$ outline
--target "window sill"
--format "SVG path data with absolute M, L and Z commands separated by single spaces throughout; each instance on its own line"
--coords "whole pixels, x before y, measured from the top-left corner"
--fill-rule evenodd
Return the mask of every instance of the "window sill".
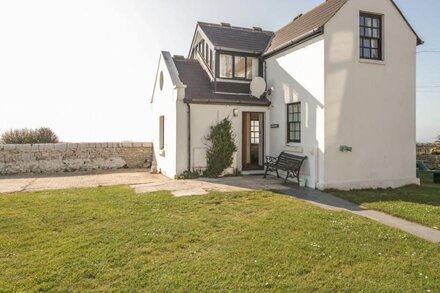
M 252 82 L 252 80 L 242 79 L 227 78 L 217 77 L 216 81 L 219 82 L 232 82 L 239 83 L 248 84 Z
M 304 153 L 304 150 L 300 143 L 288 143 L 285 147 L 285 151 L 295 153 Z
M 381 65 L 386 65 L 385 61 L 381 60 L 367 59 L 360 59 L 360 63 L 368 64 Z

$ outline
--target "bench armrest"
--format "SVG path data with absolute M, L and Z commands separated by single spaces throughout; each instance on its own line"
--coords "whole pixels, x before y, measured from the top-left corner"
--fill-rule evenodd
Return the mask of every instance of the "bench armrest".
M 266 156 L 266 162 L 264 163 L 269 164 L 276 164 L 278 160 L 278 157 Z

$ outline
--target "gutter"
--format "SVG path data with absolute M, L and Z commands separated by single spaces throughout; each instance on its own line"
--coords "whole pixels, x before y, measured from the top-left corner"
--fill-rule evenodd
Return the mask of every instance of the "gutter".
M 262 55 L 263 58 L 268 58 L 282 51 L 286 50 L 290 48 L 298 45 L 306 41 L 324 33 L 324 28 L 323 26 L 318 28 L 304 34 L 284 44 L 277 47 L 272 50 L 267 52 Z
M 257 103 L 253 102 L 231 101 L 227 100 L 219 100 L 213 101 L 209 99 L 201 99 L 199 100 L 194 100 L 184 102 L 187 104 L 210 105 L 218 105 L 239 106 L 246 106 L 263 107 L 267 107 L 271 106 L 271 102 L 270 101 Z
M 261 55 L 262 52 L 261 51 L 257 51 L 245 50 L 237 49 L 226 47 L 221 47 L 217 46 L 216 45 L 215 50 L 219 51 L 230 52 L 239 53 L 248 54 L 257 55 Z

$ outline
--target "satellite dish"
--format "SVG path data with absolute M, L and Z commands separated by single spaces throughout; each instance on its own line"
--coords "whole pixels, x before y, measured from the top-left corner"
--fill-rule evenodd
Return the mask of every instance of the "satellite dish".
M 254 97 L 259 98 L 265 93 L 266 89 L 266 81 L 261 77 L 257 77 L 253 79 L 250 86 L 251 95 Z

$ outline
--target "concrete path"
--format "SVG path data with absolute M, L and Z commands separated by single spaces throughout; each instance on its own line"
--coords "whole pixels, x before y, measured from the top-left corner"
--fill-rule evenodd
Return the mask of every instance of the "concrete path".
M 300 199 L 324 209 L 349 212 L 378 222 L 391 227 L 396 228 L 419 237 L 428 241 L 440 244 L 440 231 L 415 223 L 377 211 L 365 209 L 358 205 L 334 196 L 332 195 L 315 190 L 290 186 L 292 187 L 288 190 L 281 191 L 281 193 Z
M 130 185 L 137 193 L 147 193 L 161 191 L 170 191 L 173 195 L 178 197 L 183 196 L 204 195 L 209 193 L 209 191 L 234 192 L 257 190 L 288 190 L 289 186 L 283 186 L 278 178 L 274 177 L 263 179 L 262 176 L 244 176 L 242 177 L 229 177 L 218 179 L 203 178 L 192 180 L 179 180 L 163 182 L 155 182 L 146 184 Z
M 144 170 L 116 170 L 114 171 L 84 172 L 82 173 L 68 173 L 52 175 L 36 175 L 0 177 L 0 193 L 9 193 L 27 191 L 35 191 L 61 189 L 78 188 L 118 185 L 147 184 L 154 182 L 166 182 L 170 180 L 161 175 L 153 175 Z

